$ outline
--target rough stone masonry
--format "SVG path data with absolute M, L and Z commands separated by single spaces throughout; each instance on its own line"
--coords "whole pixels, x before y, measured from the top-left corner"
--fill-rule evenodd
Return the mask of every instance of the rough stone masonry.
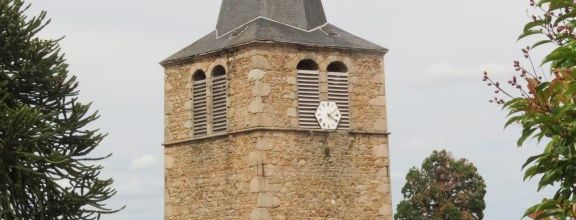
M 272 35 L 276 42 L 243 36 L 252 34 L 250 24 L 245 24 L 241 32 L 225 37 L 227 45 L 215 49 L 195 44 L 161 63 L 165 68 L 165 220 L 214 219 L 248 219 L 252 220 L 285 219 L 392 219 L 389 167 L 388 137 L 384 67 L 384 49 L 345 45 L 335 40 L 333 45 L 323 38 L 316 43 L 284 42 Z M 347 66 L 349 75 L 350 129 L 333 131 L 298 128 L 297 66 L 300 61 L 309 59 L 317 63 L 320 70 L 320 93 L 327 92 L 326 84 L 327 65 L 338 60 Z M 228 82 L 227 113 L 228 127 L 226 133 L 211 133 L 210 123 L 212 119 L 208 116 L 208 134 L 203 136 L 193 136 L 192 74 L 199 70 L 205 71 L 209 83 L 212 69 L 219 65 L 225 68 Z M 331 38 L 347 38 L 347 33 L 337 29 L 330 30 L 316 30 Z M 218 37 L 214 33 L 207 36 L 210 41 L 221 41 L 222 36 Z M 207 102 L 208 115 L 211 115 L 211 103 Z M 223 5 L 239 0 L 224 0 Z M 210 83 L 206 95 L 210 97 Z M 250 1 L 274 1 L 270 0 L 245 0 Z M 243 43 L 235 42 L 242 37 Z

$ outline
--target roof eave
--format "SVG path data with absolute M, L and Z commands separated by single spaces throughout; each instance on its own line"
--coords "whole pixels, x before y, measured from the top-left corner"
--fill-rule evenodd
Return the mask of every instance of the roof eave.
M 168 58 L 158 63 L 164 67 L 175 64 L 179 64 L 184 62 L 189 61 L 203 57 L 209 56 L 214 54 L 236 49 L 245 46 L 257 44 L 274 45 L 295 45 L 302 46 L 310 48 L 333 49 L 339 50 L 354 51 L 366 52 L 380 54 L 384 56 L 388 53 L 389 49 L 382 47 L 378 49 L 364 48 L 343 47 L 339 46 L 325 46 L 321 45 L 300 43 L 292 42 L 264 41 L 255 41 L 233 45 L 225 48 L 219 49 L 214 50 L 202 53 L 195 54 L 188 56 L 180 58 L 172 59 Z

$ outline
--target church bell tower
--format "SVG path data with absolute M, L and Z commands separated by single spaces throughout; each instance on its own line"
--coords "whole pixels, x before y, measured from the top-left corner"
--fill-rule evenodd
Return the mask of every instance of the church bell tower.
M 321 0 L 223 0 L 216 30 L 161 62 L 165 72 L 165 220 L 213 219 L 248 219 L 252 220 L 291 219 L 381 219 L 392 220 L 384 66 L 384 59 L 387 49 L 362 39 L 327 22 Z

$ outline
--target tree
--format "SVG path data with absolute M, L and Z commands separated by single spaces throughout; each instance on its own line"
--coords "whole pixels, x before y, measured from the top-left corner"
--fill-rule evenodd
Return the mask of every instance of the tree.
M 394 216 L 395 220 L 443 220 L 448 219 L 471 220 L 484 219 L 483 211 L 485 207 L 484 197 L 486 193 L 486 186 L 484 180 L 478 173 L 476 167 L 465 159 L 455 160 L 449 152 L 444 150 L 439 152 L 435 151 L 427 158 L 424 161 L 420 170 L 415 167 L 410 170 L 406 177 L 407 182 L 401 191 L 405 199 L 399 203 L 397 207 L 397 212 Z
M 509 119 L 505 126 L 516 124 L 522 126 L 522 132 L 516 145 L 522 146 L 529 140 L 533 139 L 546 145 L 542 153 L 528 158 L 523 167 L 525 171 L 525 180 L 540 176 L 538 184 L 538 191 L 547 187 L 552 187 L 557 190 L 551 198 L 546 198 L 526 211 L 524 217 L 531 216 L 537 219 L 552 217 L 559 219 L 576 219 L 576 37 L 574 30 L 576 23 L 576 3 L 572 0 L 541 0 L 537 2 L 531 0 L 530 4 L 534 11 L 530 21 L 526 24 L 519 39 L 529 38 L 538 40 L 532 46 L 522 49 L 526 62 L 514 61 L 514 67 L 517 73 L 508 83 L 508 87 L 493 80 L 489 77 L 488 73 L 484 72 L 484 81 L 494 88 L 499 97 L 495 97 L 490 101 L 502 105 L 509 113 Z M 551 45 L 554 49 L 546 55 L 539 65 L 533 62 L 531 51 L 541 45 Z
M 46 21 L 46 12 L 41 12 L 38 16 L 29 19 L 24 13 L 30 7 L 21 0 L 0 0 L 0 219 L 6 220 L 23 219 L 48 220 L 57 219 L 97 219 L 103 214 L 119 211 L 106 208 L 103 202 L 113 196 L 116 192 L 111 186 L 113 179 L 99 179 L 102 166 L 93 164 L 104 158 L 96 158 L 88 156 L 98 145 L 105 136 L 96 129 L 85 128 L 99 117 L 96 112 L 90 113 L 90 105 L 78 102 L 78 84 L 76 77 L 68 75 L 68 67 L 59 46 L 59 40 L 44 40 L 36 36 L 50 21 Z

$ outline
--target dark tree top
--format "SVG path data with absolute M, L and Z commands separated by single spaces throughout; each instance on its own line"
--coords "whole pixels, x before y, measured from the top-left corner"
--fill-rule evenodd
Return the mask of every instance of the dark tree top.
M 387 49 L 349 33 L 327 22 L 321 0 L 223 0 L 219 18 L 216 30 L 161 62 L 163 65 L 243 45 L 254 43 L 269 43 L 298 45 L 315 47 L 370 51 L 382 53 L 386 53 Z

